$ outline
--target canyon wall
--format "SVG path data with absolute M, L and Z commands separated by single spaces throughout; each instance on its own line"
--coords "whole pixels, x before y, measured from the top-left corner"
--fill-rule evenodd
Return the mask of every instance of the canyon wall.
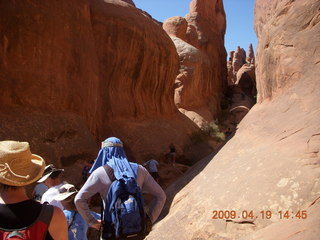
M 169 142 L 174 142 L 181 154 L 183 146 L 190 144 L 189 135 L 198 128 L 195 124 L 178 111 L 174 103 L 174 81 L 179 69 L 179 59 L 173 42 L 158 23 L 135 7 L 133 1 L 97 0 L 78 0 L 47 2 L 41 1 L 19 2 L 11 0 L 0 2 L 0 102 L 2 117 L 20 120 L 5 123 L 11 130 L 1 129 L 1 139 L 11 139 L 31 141 L 34 149 L 42 149 L 38 154 L 43 154 L 58 165 L 62 164 L 61 158 L 65 149 L 51 143 L 51 147 L 56 148 L 54 156 L 49 156 L 45 138 L 38 138 L 33 134 L 34 122 L 39 122 L 42 116 L 51 132 L 55 131 L 56 124 L 50 124 L 58 116 L 65 116 L 67 121 L 74 122 L 76 118 L 82 128 L 72 129 L 74 135 L 83 136 L 91 133 L 93 137 L 86 138 L 89 146 L 95 145 L 94 149 L 89 150 L 96 154 L 99 142 L 112 135 L 119 137 L 126 143 L 128 154 L 141 163 L 148 153 L 163 154 L 168 150 Z M 24 132 L 19 134 L 14 132 L 16 121 L 24 124 Z M 48 132 L 44 125 L 38 125 L 37 134 Z M 74 150 L 73 155 L 80 154 L 82 150 L 79 144 L 79 150 Z M 59 136 L 58 132 L 63 129 L 58 127 L 55 134 Z M 34 114 L 27 114 L 28 110 Z M 74 137 L 68 141 L 75 141 Z M 32 116 L 38 119 L 33 121 Z
M 320 233 L 320 159 L 319 155 L 320 137 L 320 93 L 319 89 L 320 59 L 320 2 L 316 0 L 303 0 L 299 1 L 287 0 L 257 0 L 255 4 L 255 27 L 259 41 L 256 55 L 258 102 L 245 117 L 240 124 L 236 133 L 214 157 L 210 156 L 197 164 L 187 175 L 167 189 L 168 202 L 163 215 L 165 216 L 154 228 L 147 239 L 205 239 L 244 240 L 299 239 L 318 240 Z M 235 216 L 226 221 L 225 216 L 235 210 Z M 252 212 L 252 217 L 248 216 Z

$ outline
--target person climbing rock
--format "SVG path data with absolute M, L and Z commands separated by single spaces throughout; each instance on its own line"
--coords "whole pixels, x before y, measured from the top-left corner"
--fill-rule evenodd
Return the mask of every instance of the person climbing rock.
M 150 160 L 144 163 L 143 166 L 147 167 L 148 170 L 151 176 L 158 182 L 159 182 L 159 178 L 160 178 L 158 173 L 158 169 L 159 163 L 158 161 L 154 159 L 150 159 Z

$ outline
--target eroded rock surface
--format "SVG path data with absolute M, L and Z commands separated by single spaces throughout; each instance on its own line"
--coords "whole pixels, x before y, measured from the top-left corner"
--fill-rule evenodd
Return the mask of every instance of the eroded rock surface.
M 320 2 L 316 0 L 307 0 L 297 1 L 257 0 L 255 8 L 255 26 L 259 39 L 256 61 L 257 67 L 257 83 L 259 103 L 255 105 L 241 122 L 235 135 L 213 158 L 205 159 L 189 172 L 189 174 L 168 189 L 168 215 L 156 226 L 147 239 L 222 239 L 226 240 L 251 239 L 300 239 L 317 240 L 319 235 L 319 203 L 315 201 L 320 195 L 320 159 L 319 155 L 320 137 L 320 96 L 319 85 L 320 33 L 319 12 Z M 235 218 L 229 221 L 222 219 L 212 219 L 214 210 L 225 212 L 235 210 L 237 214 Z M 310 219 L 297 219 L 294 214 L 305 209 L 310 215 Z M 280 219 L 279 211 L 290 211 L 290 219 Z M 255 217 L 251 219 L 242 217 L 243 211 L 253 211 Z M 270 211 L 273 216 L 269 219 L 263 217 L 261 211 Z
M 162 26 L 172 39 L 176 46 L 180 61 L 180 68 L 179 73 L 176 79 L 175 94 L 175 103 L 181 112 L 187 116 L 199 126 L 214 119 L 220 109 L 220 97 L 226 86 L 226 66 L 225 61 L 226 55 L 224 47 L 224 38 L 226 23 L 225 14 L 222 1 L 193 0 L 190 4 L 190 12 L 184 17 L 174 17 L 167 19 Z
M 54 115 L 66 112 L 74 113 L 80 117 L 98 142 L 112 135 L 121 138 L 131 149 L 132 155 L 137 157 L 137 161 L 144 161 L 144 155 L 149 153 L 162 154 L 166 152 L 170 142 L 175 142 L 180 153 L 183 146 L 189 143 L 189 134 L 196 129 L 196 125 L 178 111 L 174 103 L 174 81 L 179 68 L 179 60 L 174 44 L 161 26 L 135 7 L 133 1 L 111 0 L 79 0 L 48 2 L 41 1 L 23 2 L 10 0 L 0 2 L 0 106 L 15 109 L 30 109 L 40 114 L 46 113 Z M 32 140 L 32 136 L 26 136 L 25 140 Z

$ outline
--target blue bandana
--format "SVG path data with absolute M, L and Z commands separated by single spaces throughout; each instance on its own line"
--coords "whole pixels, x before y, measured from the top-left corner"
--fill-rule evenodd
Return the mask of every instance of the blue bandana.
M 138 164 L 134 163 L 129 163 L 126 155 L 123 148 L 123 143 L 118 138 L 114 137 L 110 137 L 103 141 L 101 145 L 101 148 L 98 154 L 97 158 L 89 172 L 90 174 L 96 169 L 107 164 L 114 170 L 114 175 L 118 180 L 124 176 L 131 177 L 136 179 L 138 167 Z

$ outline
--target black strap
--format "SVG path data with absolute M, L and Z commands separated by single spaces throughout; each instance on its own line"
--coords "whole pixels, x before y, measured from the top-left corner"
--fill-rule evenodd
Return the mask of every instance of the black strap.
M 74 215 L 73 213 L 72 219 L 68 227 L 69 230 L 72 225 L 75 219 L 76 213 L 78 212 L 74 212 Z
M 54 209 L 54 207 L 52 205 L 44 204 L 43 203 L 42 207 L 38 220 L 40 220 L 47 224 L 49 226 L 50 223 L 53 215 Z

